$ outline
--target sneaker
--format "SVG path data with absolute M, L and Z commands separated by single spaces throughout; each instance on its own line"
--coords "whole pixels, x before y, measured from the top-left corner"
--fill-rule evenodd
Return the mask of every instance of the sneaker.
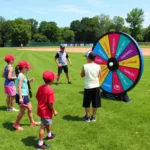
M 44 141 L 43 145 L 39 146 L 38 144 L 37 149 L 47 149 L 51 147 L 47 145 L 46 145 Z
M 68 82 L 68 84 L 73 84 L 70 82 Z
M 18 124 L 14 123 L 13 126 L 16 130 L 23 130 L 23 128 Z
M 19 110 L 15 108 L 11 108 L 11 110 L 9 111 L 18 112 Z
M 56 136 L 57 135 L 52 133 L 50 137 L 47 136 L 45 139 L 46 141 L 47 139 L 47 141 L 52 139 L 56 137 Z
M 84 117 L 83 115 L 83 120 L 87 122 L 90 122 L 90 117 L 88 117 L 85 115 Z
M 90 120 L 95 122 L 96 121 L 96 117 L 94 117 L 92 116 Z
M 7 108 L 7 111 L 11 111 L 11 108 Z

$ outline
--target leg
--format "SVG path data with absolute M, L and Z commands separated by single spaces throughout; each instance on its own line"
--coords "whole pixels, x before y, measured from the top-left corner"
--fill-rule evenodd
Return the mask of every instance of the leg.
M 68 84 L 70 82 L 70 78 L 68 72 L 66 73 L 66 77 L 68 81 Z
M 30 102 L 27 106 L 28 111 L 28 115 L 30 122 L 30 123 L 34 123 L 34 121 L 32 111 L 32 106 Z
M 26 107 L 20 106 L 20 111 L 16 119 L 16 120 L 15 124 L 19 124 L 20 121 L 25 113 Z
M 68 69 L 68 66 L 64 66 L 63 68 L 66 75 L 66 77 L 68 81 L 68 83 L 71 83 L 70 80 Z
M 85 108 L 85 112 L 87 117 L 90 117 L 90 108 Z
M 96 117 L 96 114 L 97 108 L 92 108 L 93 114 L 93 115 L 91 116 Z
M 60 76 L 62 72 L 62 67 L 58 67 L 58 77 L 56 83 L 57 84 L 58 84 L 60 77 Z
M 10 109 L 11 108 L 10 101 L 10 97 L 11 96 L 7 95 L 6 100 L 7 108 Z
M 42 124 L 40 129 L 39 136 L 39 141 L 43 141 L 44 137 L 45 129 L 45 125 Z

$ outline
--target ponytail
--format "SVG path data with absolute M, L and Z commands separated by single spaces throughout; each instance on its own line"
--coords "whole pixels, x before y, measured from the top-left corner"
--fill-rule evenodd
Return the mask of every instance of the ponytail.
M 18 65 L 15 67 L 15 71 L 17 78 L 20 72 L 20 69 Z

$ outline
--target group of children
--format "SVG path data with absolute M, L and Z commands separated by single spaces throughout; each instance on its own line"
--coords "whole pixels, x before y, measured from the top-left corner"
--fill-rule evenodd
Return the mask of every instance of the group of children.
M 57 116 L 57 112 L 54 107 L 55 98 L 54 96 L 54 92 L 50 85 L 52 85 L 55 79 L 59 79 L 58 78 L 53 72 L 49 71 L 45 71 L 42 76 L 44 83 L 44 84 L 39 87 L 36 94 L 36 98 L 38 103 L 37 114 L 41 119 L 41 122 L 35 122 L 33 118 L 32 111 L 32 105 L 28 96 L 28 86 L 27 82 L 33 82 L 34 80 L 33 78 L 27 81 L 26 75 L 32 66 L 26 61 L 23 60 L 19 62 L 17 66 L 15 67 L 15 71 L 16 75 L 15 76 L 14 71 L 12 66 L 14 63 L 15 57 L 11 55 L 7 55 L 5 58 L 6 63 L 7 61 L 7 66 L 5 67 L 3 75 L 2 75 L 5 79 L 4 86 L 7 97 L 6 101 L 7 103 L 7 111 L 19 111 L 19 110 L 15 109 L 14 106 L 15 99 L 16 99 L 16 103 L 19 105 L 20 111 L 18 115 L 17 116 L 16 120 L 13 126 L 16 130 L 23 130 L 23 129 L 20 125 L 20 121 L 23 116 L 25 113 L 26 109 L 27 109 L 30 122 L 30 126 L 33 127 L 41 124 L 41 126 L 39 134 L 39 139 L 37 148 L 42 149 L 46 149 L 50 147 L 44 143 L 46 142 L 43 142 L 44 138 L 44 134 L 45 130 L 46 130 L 48 134 L 45 140 L 49 140 L 54 138 L 57 135 L 52 133 L 51 134 L 52 115 Z M 94 63 L 94 62 L 96 55 L 93 51 L 89 51 L 86 55 L 88 63 L 83 66 L 81 73 L 81 77 L 85 77 L 84 95 L 83 102 L 83 106 L 85 109 L 86 114 L 83 118 L 86 122 L 95 121 L 96 121 L 96 112 L 97 108 L 101 106 L 99 83 L 100 71 L 100 66 Z M 92 100 L 93 113 L 90 119 L 90 104 Z M 60 57 L 58 55 L 55 59 Z M 70 84 L 70 80 L 68 80 L 69 85 Z

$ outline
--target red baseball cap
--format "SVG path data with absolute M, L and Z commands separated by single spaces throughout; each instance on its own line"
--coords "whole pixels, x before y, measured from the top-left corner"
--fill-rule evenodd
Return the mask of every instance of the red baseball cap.
M 9 54 L 5 56 L 5 61 L 8 62 L 9 62 L 15 59 L 15 56 L 14 56 L 10 54 Z
M 52 72 L 50 71 L 45 71 L 43 74 L 43 78 L 44 78 L 48 81 L 54 80 L 55 79 L 59 77 Z
M 32 68 L 32 67 L 27 61 L 23 60 L 19 62 L 18 65 L 19 67 L 23 68 L 24 67 L 28 68 Z

